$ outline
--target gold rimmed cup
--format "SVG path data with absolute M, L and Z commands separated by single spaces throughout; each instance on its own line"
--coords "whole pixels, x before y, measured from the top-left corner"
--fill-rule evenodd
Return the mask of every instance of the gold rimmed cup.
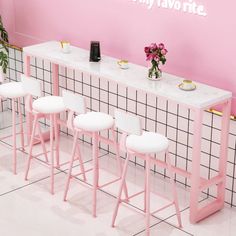
M 125 59 L 118 61 L 117 64 L 119 65 L 121 69 L 128 69 L 129 67 L 129 61 L 127 60 L 123 60 Z
M 191 81 L 193 80 L 183 80 L 181 84 L 180 83 L 179 88 L 183 90 L 190 91 L 196 89 L 196 85 Z
M 62 52 L 65 53 L 69 53 L 70 51 L 70 43 L 67 41 L 60 41 L 61 47 Z

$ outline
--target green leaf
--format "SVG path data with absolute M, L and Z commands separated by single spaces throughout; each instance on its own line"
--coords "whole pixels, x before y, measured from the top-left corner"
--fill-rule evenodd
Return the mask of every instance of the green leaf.
M 3 25 L 1 15 L 0 17 L 0 30 L 1 40 L 7 43 L 9 42 L 8 39 L 8 34 L 6 30 Z
M 0 51 L 0 65 L 2 68 L 4 73 L 6 73 L 8 64 L 8 56 L 5 52 L 4 54 L 4 51 Z
M 8 44 L 8 34 L 5 28 L 4 28 L 1 16 L 0 14 L 0 44 L 2 47 L 0 53 L 0 66 L 2 67 L 3 71 L 3 73 L 5 73 L 7 72 L 8 62 L 8 51 L 9 53 Z

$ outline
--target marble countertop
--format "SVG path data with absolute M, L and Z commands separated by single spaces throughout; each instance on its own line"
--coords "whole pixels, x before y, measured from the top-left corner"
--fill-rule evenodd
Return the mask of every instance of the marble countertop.
M 195 108 L 207 108 L 220 102 L 232 97 L 232 93 L 218 88 L 195 82 L 197 89 L 192 91 L 182 91 L 178 86 L 184 78 L 169 74 L 163 73 L 163 78 L 159 81 L 151 81 L 147 79 L 147 68 L 142 66 L 130 63 L 129 68 L 125 70 L 120 68 L 117 63 L 118 59 L 102 55 L 102 60 L 99 62 L 89 62 L 89 51 L 77 47 L 71 46 L 71 52 L 67 54 L 62 52 L 60 44 L 61 43 L 54 41 L 44 43 L 26 47 L 23 48 L 23 52 L 27 55 L 41 58 L 66 67 L 79 70 L 121 83 L 126 86 L 132 87 L 146 92 L 151 93 L 190 107 Z

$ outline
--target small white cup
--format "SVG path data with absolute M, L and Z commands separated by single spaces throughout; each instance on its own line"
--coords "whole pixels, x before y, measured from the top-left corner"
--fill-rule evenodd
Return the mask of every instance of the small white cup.
M 195 88 L 194 87 L 194 85 L 191 80 L 183 80 L 182 83 L 182 88 L 188 90 Z
M 129 64 L 128 60 L 121 60 L 117 62 L 121 69 L 128 69 L 129 68 Z
M 70 43 L 66 41 L 61 41 L 61 49 L 63 53 L 70 53 Z

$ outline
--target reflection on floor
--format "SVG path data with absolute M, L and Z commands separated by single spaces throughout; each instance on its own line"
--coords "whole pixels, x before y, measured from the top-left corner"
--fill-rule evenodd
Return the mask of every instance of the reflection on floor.
M 52 196 L 49 192 L 49 169 L 33 161 L 29 176 L 29 181 L 24 181 L 24 175 L 27 157 L 27 147 L 25 152 L 18 151 L 18 175 L 12 175 L 12 153 L 10 149 L 11 143 L 10 138 L 0 143 L 0 235 L 15 236 L 15 235 L 38 236 L 63 236 L 67 235 L 72 236 L 106 236 L 145 235 L 145 228 L 144 217 L 126 205 L 121 205 L 118 215 L 115 228 L 110 227 L 112 214 L 114 209 L 118 185 L 116 183 L 105 188 L 99 192 L 98 197 L 97 219 L 92 217 L 92 193 L 91 189 L 80 181 L 72 179 L 67 202 L 62 201 L 63 195 L 68 168 L 65 164 L 62 169 L 58 170 L 55 179 L 55 195 Z M 189 224 L 189 191 L 178 185 L 178 194 L 182 213 L 183 225 L 182 229 L 176 228 L 177 222 L 173 207 L 156 214 L 152 219 L 151 235 L 172 236 L 192 235 L 197 236 L 208 235 L 218 235 L 231 236 L 235 235 L 236 229 L 236 210 L 226 206 L 222 211 L 195 225 Z M 101 150 L 100 154 L 101 182 L 109 180 L 116 175 L 116 161 L 113 156 Z M 130 163 L 128 173 L 128 186 L 130 194 L 140 190 L 143 186 L 144 176 L 143 168 Z M 152 176 L 152 188 L 153 192 L 160 192 L 168 195 L 169 189 L 169 181 L 156 174 Z M 63 161 L 70 159 L 70 152 L 72 145 L 72 139 L 62 134 L 60 146 L 61 151 L 60 156 Z M 82 156 L 85 163 L 86 168 L 90 168 L 92 163 L 91 156 L 91 146 L 85 143 L 81 143 Z M 5 118 L 1 118 L 0 129 L 0 137 L 11 133 L 10 127 Z M 133 199 L 129 204 L 141 209 L 143 206 L 143 196 L 142 195 Z M 162 204 L 163 200 L 152 194 L 152 208 L 155 208 Z M 34 155 L 41 152 L 41 145 L 34 146 Z M 87 176 L 90 183 L 92 182 L 92 173 L 90 172 Z M 76 173 L 79 169 L 77 164 L 73 171 Z

